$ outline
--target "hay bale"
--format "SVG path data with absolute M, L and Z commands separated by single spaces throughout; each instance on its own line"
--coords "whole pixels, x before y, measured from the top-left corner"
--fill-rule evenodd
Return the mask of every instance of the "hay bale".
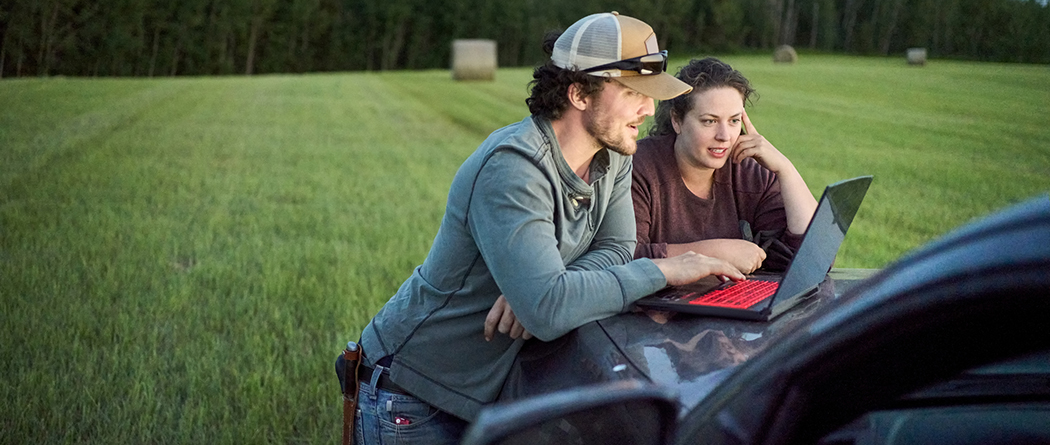
M 795 63 L 798 57 L 796 52 L 792 46 L 784 44 L 777 47 L 774 52 L 773 59 L 775 63 Z
M 909 65 L 915 65 L 922 66 L 926 64 L 927 56 L 927 52 L 925 48 L 909 48 L 907 51 L 907 61 Z
M 497 67 L 497 48 L 495 40 L 471 39 L 453 40 L 452 47 L 452 75 L 454 80 L 494 80 Z

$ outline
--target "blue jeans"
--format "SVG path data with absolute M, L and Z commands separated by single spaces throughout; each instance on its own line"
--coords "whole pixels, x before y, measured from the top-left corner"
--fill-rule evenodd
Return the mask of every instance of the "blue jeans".
M 384 368 L 378 364 L 370 382 L 361 382 L 355 422 L 354 443 L 358 445 L 433 444 L 458 444 L 460 439 L 468 425 L 466 421 L 438 409 L 412 396 L 376 389 L 376 382 Z

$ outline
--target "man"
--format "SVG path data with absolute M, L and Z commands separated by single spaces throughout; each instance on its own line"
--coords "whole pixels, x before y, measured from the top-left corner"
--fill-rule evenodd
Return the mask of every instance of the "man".
M 494 132 L 460 168 L 452 183 L 444 217 L 428 256 L 362 332 L 363 359 L 355 435 L 358 443 L 455 443 L 482 406 L 495 399 L 526 336 L 550 341 L 588 322 L 624 312 L 636 300 L 671 284 L 684 284 L 712 274 L 740 280 L 743 274 L 723 261 L 691 253 L 666 259 L 633 261 L 635 229 L 631 194 L 631 154 L 635 153 L 639 126 L 654 112 L 654 98 L 666 100 L 691 90 L 688 86 L 664 72 L 667 52 L 660 52 L 653 30 L 642 21 L 613 13 L 589 15 L 544 44 L 552 60 L 535 70 L 529 106 L 532 116 Z M 491 336 L 497 324 L 507 336 Z

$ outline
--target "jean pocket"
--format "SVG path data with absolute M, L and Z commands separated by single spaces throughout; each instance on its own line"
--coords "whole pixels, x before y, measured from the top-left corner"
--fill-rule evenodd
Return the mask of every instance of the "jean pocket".
M 404 443 L 457 444 L 464 428 L 464 422 L 455 417 L 443 412 L 424 402 L 413 397 L 396 394 L 392 394 L 388 399 L 390 408 L 381 419 L 381 432 L 384 444 Z
M 414 397 L 397 394 L 391 394 L 386 403 L 386 415 L 381 417 L 384 421 L 383 423 L 407 429 L 414 426 L 421 426 L 435 417 L 440 411 L 432 406 Z

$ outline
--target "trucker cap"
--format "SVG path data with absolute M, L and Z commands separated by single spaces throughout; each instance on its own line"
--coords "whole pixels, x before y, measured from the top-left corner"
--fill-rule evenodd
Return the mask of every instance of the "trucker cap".
M 593 14 L 579 20 L 562 33 L 555 43 L 551 58 L 554 64 L 563 69 L 580 71 L 596 76 L 609 77 L 641 93 L 658 100 L 667 100 L 692 91 L 692 87 L 666 72 L 667 53 L 659 49 L 656 36 L 651 27 L 638 19 L 612 12 Z

